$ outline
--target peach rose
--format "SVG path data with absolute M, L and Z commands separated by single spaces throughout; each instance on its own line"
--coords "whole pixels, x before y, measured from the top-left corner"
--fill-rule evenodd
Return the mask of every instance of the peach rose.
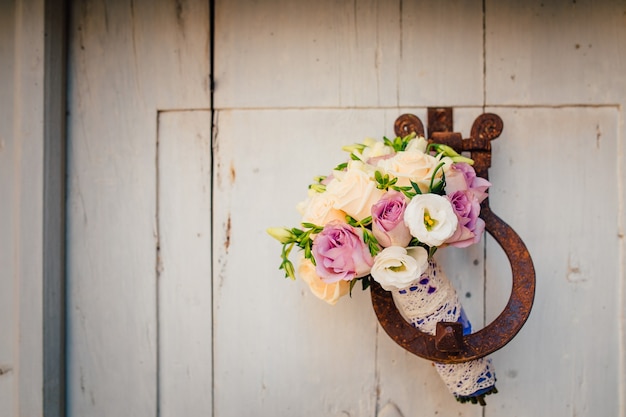
M 315 267 L 311 261 L 302 256 L 298 266 L 298 276 L 309 285 L 310 290 L 315 296 L 328 303 L 334 305 L 344 295 L 348 294 L 350 286 L 350 282 L 341 280 L 334 283 L 329 284 L 321 280 L 321 278 L 316 274 Z

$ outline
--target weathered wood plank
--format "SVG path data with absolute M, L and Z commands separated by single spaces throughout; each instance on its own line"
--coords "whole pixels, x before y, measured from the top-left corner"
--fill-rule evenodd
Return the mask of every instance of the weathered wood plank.
M 7 314 L 0 321 L 0 328 L 3 336 L 0 342 L 0 401 L 5 400 L 7 405 L 2 407 L 8 415 L 42 415 L 44 408 L 43 390 L 44 386 L 43 277 L 44 216 L 45 208 L 43 197 L 44 165 L 44 73 L 44 33 L 45 17 L 43 1 L 4 2 L 2 21 L 2 40 L 0 44 L 0 80 L 3 100 L 1 104 L 0 157 L 3 178 L 0 182 L 0 193 L 3 197 L 0 204 L 3 220 L 0 224 L 0 244 L 2 272 L 2 312 Z
M 17 181 L 18 162 L 16 155 L 20 144 L 13 139 L 14 127 L 14 109 L 15 39 L 15 2 L 4 2 L 3 13 L 0 13 L 0 97 L 4 97 L 0 104 L 0 177 L 0 239 L 0 336 L 0 396 L 0 402 L 7 411 L 8 416 L 13 415 L 17 405 L 14 398 L 14 385 L 16 380 L 17 364 L 14 360 L 18 316 L 16 312 L 17 303 L 16 290 L 18 267 L 16 260 L 16 215 L 19 211 Z
M 209 15 L 207 1 L 179 2 L 167 1 L 73 2 L 70 29 L 70 116 L 69 120 L 68 275 L 70 361 L 69 366 L 69 415 L 109 416 L 114 415 L 155 416 L 157 411 L 157 223 L 156 163 L 157 115 L 159 109 L 209 107 Z
M 445 3 L 369 0 L 339 3 L 329 0 L 313 2 L 280 0 L 259 2 L 246 0 L 232 1 L 217 1 L 216 8 L 216 53 L 215 60 L 216 108 L 315 107 L 383 107 L 441 105 L 477 105 L 483 102 L 483 14 L 481 1 Z
M 619 110 L 614 107 L 582 108 L 575 107 L 558 109 L 530 109 L 502 108 L 496 109 L 505 121 L 505 130 L 501 138 L 494 142 L 494 155 L 491 179 L 494 184 L 490 199 L 492 208 L 520 234 L 530 250 L 537 273 L 536 301 L 528 323 L 513 342 L 495 355 L 501 371 L 498 382 L 502 393 L 491 398 L 492 408 L 487 408 L 487 415 L 620 415 L 621 376 L 620 363 L 620 331 L 623 308 L 619 298 L 621 265 L 619 226 L 621 185 L 619 163 Z M 492 320 L 501 310 L 510 290 L 510 273 L 507 261 L 490 239 L 487 249 L 487 319 Z
M 158 279 L 159 293 L 159 404 L 160 416 L 201 415 L 212 415 L 212 332 L 211 199 L 212 166 L 211 159 L 211 111 L 188 111 L 183 112 L 163 112 L 159 114 L 158 171 L 158 201 L 159 255 Z
M 626 73 L 626 62 L 623 58 L 626 47 L 626 29 L 624 23 L 626 4 L 620 0 L 601 1 L 589 0 L 542 2 L 520 2 L 510 1 L 486 1 L 486 79 L 487 104 L 539 105 L 598 104 L 623 103 L 626 95 L 626 78 L 614 75 Z
M 64 417 L 66 413 L 65 403 L 66 399 L 66 322 L 65 288 L 66 272 L 65 268 L 66 252 L 66 132 L 65 127 L 67 95 L 67 61 L 66 48 L 67 44 L 66 27 L 67 4 L 65 0 L 46 0 L 45 5 L 45 30 L 44 145 L 43 198 L 44 202 L 43 225 L 43 330 L 43 408 L 46 417 Z

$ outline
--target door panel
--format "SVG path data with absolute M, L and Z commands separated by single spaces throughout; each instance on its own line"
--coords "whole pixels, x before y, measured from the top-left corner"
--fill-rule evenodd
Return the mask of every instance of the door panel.
M 68 263 L 69 295 L 69 415 L 121 415 L 318 416 L 505 415 L 623 415 L 623 218 L 623 105 L 625 94 L 620 56 L 626 34 L 618 13 L 588 0 L 561 6 L 526 6 L 511 2 L 440 3 L 361 1 L 351 2 L 215 1 L 215 128 L 211 145 L 209 3 L 169 1 L 73 2 L 70 63 Z M 430 363 L 400 349 L 377 325 L 368 293 L 359 289 L 333 307 L 315 298 L 303 282 L 282 279 L 279 245 L 264 232 L 268 226 L 294 226 L 300 221 L 295 205 L 306 197 L 306 188 L 316 174 L 325 174 L 346 156 L 339 147 L 369 137 L 391 136 L 395 117 L 409 111 L 426 120 L 426 106 L 454 105 L 455 129 L 467 136 L 475 116 L 490 110 L 504 118 L 504 134 L 493 143 L 491 208 L 520 234 L 530 250 L 537 272 L 537 297 L 529 321 L 512 343 L 493 355 L 500 394 L 488 398 L 488 408 L 456 404 Z M 480 245 L 464 250 L 444 249 L 437 254 L 455 285 L 475 329 L 486 325 L 505 307 L 510 289 L 510 267 L 502 251 L 488 235 Z M 549 25 L 556 21 L 568 27 L 562 32 Z
M 212 407 L 212 360 L 211 337 L 212 333 L 211 226 L 211 111 L 171 111 L 159 113 L 158 144 L 158 240 L 157 271 L 158 301 L 158 365 L 159 415 L 165 417 L 208 415 Z
M 210 400 L 200 388 L 188 388 L 210 371 L 210 360 L 190 352 L 199 342 L 198 335 L 189 334 L 194 325 L 205 326 L 203 321 L 181 329 L 179 336 L 191 336 L 192 340 L 174 340 L 177 328 L 171 323 L 181 317 L 196 314 L 191 304 L 158 323 L 159 314 L 186 299 L 187 295 L 178 291 L 159 295 L 158 272 L 163 266 L 161 281 L 167 290 L 176 285 L 168 274 L 175 265 L 184 265 L 173 247 L 159 257 L 158 246 L 180 239 L 172 229 L 182 232 L 185 214 L 172 212 L 174 207 L 159 199 L 159 193 L 190 192 L 192 196 L 177 196 L 185 201 L 196 197 L 196 210 L 207 210 L 194 189 L 182 185 L 198 186 L 201 177 L 186 178 L 171 172 L 178 155 L 193 145 L 203 158 L 205 193 L 210 193 L 210 165 L 206 151 L 208 145 L 195 138 L 199 134 L 206 140 L 210 133 L 208 112 L 158 115 L 160 110 L 210 108 L 209 13 L 207 2 L 147 1 L 73 1 L 70 28 L 70 96 L 68 126 L 69 145 L 68 236 L 68 409 L 71 416 L 155 416 L 161 399 L 164 412 L 177 401 L 171 391 L 173 386 L 190 397 L 203 397 L 193 406 L 202 407 Z M 191 371 L 188 380 L 179 374 L 187 365 L 171 357 L 177 342 L 186 346 L 188 356 L 180 360 L 205 360 L 200 369 Z M 184 246 L 198 251 L 210 250 L 205 236 L 201 239 L 195 236 Z M 210 358 L 210 332 L 200 335 L 206 355 Z M 156 151 L 160 127 L 166 154 Z M 171 221 L 159 224 L 160 206 Z M 209 234 L 206 223 L 198 224 L 198 233 Z M 205 281 L 198 282 L 198 297 L 211 297 L 201 293 Z M 204 306 L 207 318 L 210 324 L 210 305 Z
M 620 115 L 617 107 L 603 107 L 539 108 L 498 108 L 498 112 L 505 120 L 504 135 L 493 143 L 491 207 L 522 235 L 533 257 L 537 275 L 537 291 L 534 308 L 528 323 L 510 345 L 493 355 L 500 370 L 498 384 L 503 395 L 494 396 L 491 400 L 498 412 L 487 411 L 487 415 L 498 415 L 505 410 L 510 414 L 524 410 L 524 415 L 595 415 L 599 409 L 601 415 L 620 415 L 620 337 L 621 322 L 617 319 L 623 310 L 619 295 L 622 289 L 620 281 L 621 266 L 619 226 L 621 185 L 620 176 Z M 491 302 L 508 298 L 508 275 L 500 274 L 507 262 L 492 239 L 488 239 L 486 288 L 487 318 L 491 321 L 502 309 Z

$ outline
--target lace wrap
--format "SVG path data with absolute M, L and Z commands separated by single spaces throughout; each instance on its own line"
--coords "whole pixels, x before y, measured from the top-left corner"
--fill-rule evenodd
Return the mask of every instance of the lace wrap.
M 426 271 L 406 288 L 392 291 L 394 301 L 400 312 L 409 323 L 423 332 L 434 335 L 437 322 L 453 322 L 460 321 L 463 325 L 465 334 L 471 333 L 471 326 L 464 313 L 454 288 L 439 265 L 433 260 L 429 260 L 429 265 Z M 435 363 L 436 368 L 443 381 L 454 396 L 462 400 L 477 396 L 483 396 L 495 388 L 495 372 L 490 359 L 486 358 L 482 358 L 463 363 L 455 364 L 449 364 Z

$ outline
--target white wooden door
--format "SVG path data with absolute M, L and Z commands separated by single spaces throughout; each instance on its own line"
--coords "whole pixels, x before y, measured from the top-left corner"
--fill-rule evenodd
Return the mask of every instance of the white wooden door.
M 142 1 L 99 1 L 73 2 L 71 23 L 69 143 L 68 322 L 68 411 L 71 416 L 155 416 L 200 415 L 210 413 L 212 401 L 211 376 L 211 188 L 210 19 L 208 2 Z
M 624 3 L 587 1 L 520 4 L 514 1 L 427 2 L 381 1 L 338 2 L 217 0 L 214 6 L 214 48 L 211 54 L 209 4 L 198 1 L 93 1 L 73 2 L 71 24 L 69 216 L 69 411 L 71 416 L 152 415 L 277 416 L 576 416 L 624 415 L 624 176 L 623 159 L 626 31 Z M 387 337 L 375 320 L 368 292 L 357 292 L 332 307 L 315 298 L 301 281 L 284 280 L 278 268 L 280 247 L 264 233 L 268 226 L 297 225 L 296 203 L 303 199 L 312 176 L 328 172 L 343 156 L 341 145 L 391 134 L 395 117 L 407 111 L 425 118 L 427 106 L 454 106 L 455 129 L 467 136 L 473 119 L 484 111 L 496 112 L 504 121 L 504 134 L 493 143 L 491 207 L 520 234 L 532 254 L 537 274 L 537 294 L 530 320 L 510 345 L 493 355 L 500 394 L 488 397 L 488 407 L 456 404 L 429 363 L 402 350 Z M 510 270 L 502 252 L 488 236 L 482 244 L 467 250 L 448 250 L 440 255 L 476 328 L 494 319 L 505 305 L 510 287 Z M 210 81 L 211 55 L 215 92 L 211 110 Z

